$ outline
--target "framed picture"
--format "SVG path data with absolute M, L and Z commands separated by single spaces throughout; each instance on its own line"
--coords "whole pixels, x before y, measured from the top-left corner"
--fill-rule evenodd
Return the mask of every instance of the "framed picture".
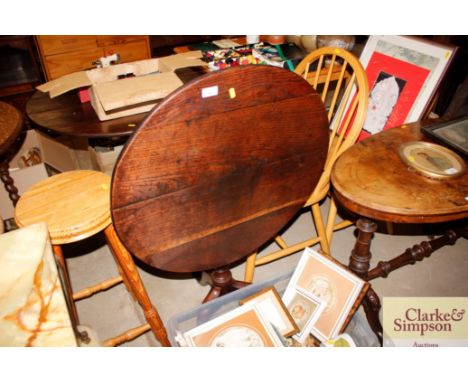
M 323 311 L 313 325 L 311 326 L 310 333 L 323 342 L 333 338 L 340 334 L 351 317 L 358 305 L 361 301 L 368 287 L 367 283 L 359 278 L 351 272 L 335 261 L 307 247 L 303 253 L 287 287 L 283 296 L 283 300 L 287 306 L 298 290 L 304 290 L 318 298 L 324 301 L 325 307 Z
M 299 342 L 303 344 L 311 331 L 313 326 L 320 316 L 326 306 L 325 301 L 310 293 L 304 289 L 298 288 L 293 291 L 295 292 L 289 294 L 286 304 L 289 311 L 296 323 L 300 331 L 293 337 Z
M 240 304 L 246 306 L 255 306 L 260 312 L 264 319 L 267 319 L 278 331 L 283 337 L 289 337 L 297 333 L 299 329 L 295 321 L 284 304 L 279 295 L 274 287 L 269 287 L 245 299 L 240 301 Z
M 429 110 L 440 83 L 455 54 L 456 47 L 443 46 L 429 41 L 417 38 L 400 36 L 370 36 L 360 57 L 361 62 L 366 71 L 368 79 L 370 94 L 367 115 L 359 140 L 389 128 L 420 120 Z
M 467 158 L 468 156 L 468 116 L 467 116 L 450 121 L 441 122 L 422 127 L 422 132 L 428 135 L 435 140 L 452 149 L 453 149 Z
M 279 347 L 283 346 L 281 339 L 276 333 L 271 324 L 262 317 L 256 306 L 245 305 L 234 309 L 192 329 L 184 333 L 187 346 L 204 347 Z

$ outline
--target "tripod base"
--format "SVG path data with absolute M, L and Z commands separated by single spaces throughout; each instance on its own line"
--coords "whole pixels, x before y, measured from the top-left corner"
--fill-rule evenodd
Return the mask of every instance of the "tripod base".
M 251 284 L 246 282 L 233 279 L 231 271 L 227 268 L 221 268 L 210 272 L 208 278 L 204 280 L 207 284 L 211 285 L 211 289 L 203 301 L 203 303 L 210 301 L 220 296 L 241 288 Z

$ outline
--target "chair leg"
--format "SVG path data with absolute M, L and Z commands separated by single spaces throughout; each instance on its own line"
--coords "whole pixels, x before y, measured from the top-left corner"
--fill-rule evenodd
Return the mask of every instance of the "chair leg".
M 280 235 L 279 235 L 274 238 L 276 239 L 274 239 L 278 246 L 280 246 L 281 249 L 284 249 L 288 247 L 288 246 L 284 240 Z
M 322 213 L 321 212 L 319 203 L 316 203 L 312 205 L 312 213 L 318 237 L 320 238 L 320 244 L 321 248 L 326 254 L 330 254 L 330 250 L 328 241 L 326 235 L 325 227 L 323 223 Z
M 257 255 L 257 252 L 256 252 L 249 256 L 248 256 L 246 261 L 245 270 L 244 281 L 247 282 L 251 283 L 253 280 Z
M 330 202 L 326 226 L 326 235 L 329 245 L 331 245 L 331 241 L 334 230 L 335 223 L 337 212 L 337 207 L 333 198 L 334 197 L 330 197 Z
M 171 345 L 167 337 L 167 333 L 159 314 L 151 302 L 132 258 L 117 236 L 112 223 L 104 231 L 110 247 L 117 263 L 124 274 L 130 288 L 129 292 L 134 295 L 142 308 L 145 316 L 157 340 L 164 346 L 171 346 Z

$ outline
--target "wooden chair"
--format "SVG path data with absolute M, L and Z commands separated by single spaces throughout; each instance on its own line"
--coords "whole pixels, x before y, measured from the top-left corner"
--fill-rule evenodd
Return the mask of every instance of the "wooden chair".
M 53 249 L 64 284 L 71 317 L 74 329 L 78 326 L 79 320 L 74 301 L 91 296 L 95 293 L 111 288 L 123 281 L 130 294 L 136 299 L 143 309 L 147 323 L 103 342 L 103 346 L 114 346 L 130 340 L 151 329 L 160 343 L 164 346 L 170 345 L 165 330 L 158 313 L 151 303 L 131 256 L 118 240 L 111 222 L 109 200 L 110 184 L 111 180 L 109 176 L 101 172 L 85 170 L 78 170 L 58 174 L 41 181 L 30 188 L 20 197 L 15 209 L 15 222 L 21 227 L 40 222 L 46 222 L 48 227 Z M 96 285 L 77 292 L 73 294 L 65 260 L 61 246 L 88 238 L 100 232 L 104 232 L 118 268 L 120 275 Z M 85 343 L 90 340 L 85 332 L 77 332 L 78 337 Z
M 369 92 L 366 74 L 358 59 L 352 54 L 344 49 L 329 47 L 323 47 L 311 53 L 300 62 L 294 72 L 306 79 L 321 96 L 321 100 L 325 105 L 328 112 L 327 116 L 330 123 L 330 137 L 327 158 L 319 182 L 309 197 L 304 206 L 311 208 L 317 236 L 296 244 L 288 245 L 280 235 L 274 239 L 281 249 L 258 258 L 256 253 L 252 254 L 247 260 L 245 272 L 245 281 L 249 282 L 253 280 L 255 267 L 281 258 L 294 253 L 319 242 L 322 250 L 330 255 L 330 243 L 333 231 L 348 226 L 352 222 L 344 221 L 335 225 L 337 210 L 333 199 L 330 200 L 330 206 L 328 214 L 327 225 L 324 224 L 320 207 L 320 202 L 327 196 L 330 185 L 330 175 L 332 167 L 338 157 L 357 140 L 364 124 L 368 102 Z
M 246 285 L 232 278 L 229 265 L 245 257 L 276 234 L 302 207 L 319 180 L 325 160 L 328 144 L 328 120 L 320 98 L 310 85 L 294 73 L 275 67 L 253 65 L 233 68 L 204 75 L 183 86 L 166 98 L 156 107 L 126 144 L 116 164 L 112 178 L 111 201 L 112 217 L 118 236 L 130 252 L 147 264 L 165 271 L 186 273 L 208 271 L 211 277 L 211 289 L 204 301 Z

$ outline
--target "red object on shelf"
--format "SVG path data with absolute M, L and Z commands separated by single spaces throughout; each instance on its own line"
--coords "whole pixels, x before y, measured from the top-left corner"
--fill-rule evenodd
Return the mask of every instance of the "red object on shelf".
M 78 94 L 81 102 L 82 103 L 90 102 L 89 89 L 81 89 L 83 90 L 79 90 Z

